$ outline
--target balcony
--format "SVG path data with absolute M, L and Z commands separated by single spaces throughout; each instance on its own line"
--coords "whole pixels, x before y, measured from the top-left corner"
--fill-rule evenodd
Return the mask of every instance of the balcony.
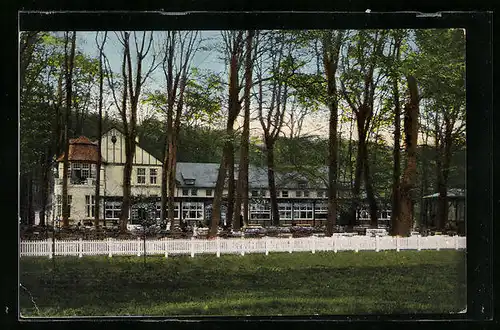
M 95 178 L 83 178 L 85 179 L 77 178 L 70 178 L 68 181 L 68 185 L 78 185 L 91 186 L 95 186 Z M 62 185 L 63 183 L 63 179 L 56 179 L 56 184 L 58 185 Z M 101 180 L 101 186 L 103 182 Z

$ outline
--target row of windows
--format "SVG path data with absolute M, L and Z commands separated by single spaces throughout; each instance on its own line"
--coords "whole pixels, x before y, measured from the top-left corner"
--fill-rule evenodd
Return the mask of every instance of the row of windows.
M 324 215 L 328 213 L 328 205 L 324 203 L 314 205 L 311 203 L 297 203 L 293 205 L 290 203 L 278 203 L 278 208 L 280 219 L 287 220 L 312 220 L 314 217 L 313 213 L 320 216 Z M 182 218 L 189 220 L 203 220 L 204 206 L 202 202 L 184 202 L 182 205 Z M 250 219 L 254 220 L 265 219 L 269 219 L 271 214 L 270 203 L 250 203 Z M 105 211 L 105 217 L 108 219 L 116 219 L 120 218 L 121 212 L 121 202 L 106 202 L 104 207 Z M 86 217 L 94 217 L 95 213 L 95 195 L 85 195 Z M 56 195 L 56 214 L 59 218 L 62 214 L 62 195 Z M 380 212 L 379 218 L 386 219 L 391 218 L 391 213 L 388 209 Z M 357 216 L 361 219 L 369 218 L 369 214 L 367 210 L 359 210 Z M 174 211 L 174 218 L 179 219 L 179 203 L 176 203 Z M 157 204 L 156 209 L 156 218 L 159 219 L 161 212 L 161 205 Z M 72 196 L 68 194 L 68 207 L 71 212 Z M 134 214 L 138 210 L 133 210 L 132 218 Z
M 307 198 L 311 196 L 309 190 L 298 190 L 296 191 L 295 192 L 295 197 L 303 197 Z M 252 190 L 251 192 L 251 196 L 254 197 L 266 197 L 267 193 L 265 190 Z M 290 191 L 286 190 L 281 190 L 283 191 L 278 191 L 277 196 L 280 197 L 286 198 L 291 197 Z M 326 197 L 325 196 L 325 192 L 320 190 L 321 191 L 316 191 L 316 196 L 320 198 Z

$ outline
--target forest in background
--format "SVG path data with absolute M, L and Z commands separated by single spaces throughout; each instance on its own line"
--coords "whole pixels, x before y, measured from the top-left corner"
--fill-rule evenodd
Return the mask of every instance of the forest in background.
M 272 172 L 283 170 L 295 170 L 314 177 L 320 167 L 328 166 L 329 214 L 327 230 L 330 235 L 336 220 L 336 190 L 339 183 L 348 183 L 354 196 L 352 210 L 358 206 L 362 190 L 367 193 L 373 219 L 379 199 L 390 199 L 393 207 L 395 234 L 407 234 L 415 216 L 414 207 L 421 197 L 431 193 L 440 192 L 440 226 L 445 226 L 447 190 L 451 188 L 465 188 L 465 37 L 462 29 L 436 30 L 256 31 L 221 31 L 219 40 L 207 42 L 197 31 L 95 33 L 96 57 L 85 53 L 76 41 L 76 33 L 23 32 L 20 36 L 21 128 L 20 214 L 22 222 L 33 223 L 34 210 L 42 210 L 41 219 L 47 204 L 55 156 L 65 152 L 70 138 L 85 135 L 94 140 L 110 126 L 120 126 L 131 146 L 137 137 L 144 148 L 163 161 L 165 176 L 162 180 L 162 218 L 170 218 L 168 203 L 173 203 L 173 193 L 167 188 L 175 177 L 175 162 L 208 162 L 221 164 L 213 209 L 220 205 L 225 178 L 235 173 L 234 164 L 243 164 L 236 184 L 229 180 L 229 197 L 235 209 L 248 207 L 247 163 L 268 167 L 273 215 L 278 213 Z M 227 70 L 222 73 L 196 68 L 191 60 L 198 51 L 218 52 Z M 105 46 L 112 34 L 119 42 L 120 71 L 113 70 Z M 327 136 L 305 133 L 305 124 L 311 119 L 329 124 Z M 161 86 L 150 82 L 154 72 L 164 77 Z M 130 195 L 130 184 L 124 184 L 124 196 Z M 123 213 L 121 228 L 126 224 L 128 211 Z M 258 133 L 250 134 L 250 125 L 258 128 Z M 239 214 L 230 209 L 229 216 Z

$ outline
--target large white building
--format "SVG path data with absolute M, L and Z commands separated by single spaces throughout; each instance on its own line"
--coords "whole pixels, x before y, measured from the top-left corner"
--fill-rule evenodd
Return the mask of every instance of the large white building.
M 276 173 L 278 204 L 281 224 L 298 223 L 316 225 L 323 225 L 327 217 L 327 188 L 321 181 L 312 183 L 298 173 Z M 207 163 L 177 163 L 176 174 L 175 205 L 174 213 L 176 221 L 184 219 L 188 222 L 196 222 L 209 223 L 219 164 Z M 70 223 L 90 223 L 94 218 L 96 165 L 98 160 L 97 143 L 85 137 L 70 140 L 69 157 L 70 167 L 68 173 L 68 199 L 70 207 Z M 125 160 L 125 143 L 123 134 L 114 127 L 102 136 L 100 179 L 101 208 L 99 217 L 107 224 L 117 224 L 120 216 L 123 190 L 123 171 Z M 132 223 L 137 222 L 140 208 L 148 209 L 150 218 L 160 219 L 161 184 L 162 162 L 140 147 L 137 140 L 132 172 L 131 190 L 134 201 L 130 214 Z M 249 172 L 249 223 L 271 225 L 270 197 L 267 178 L 267 169 L 251 166 Z M 53 219 L 60 219 L 62 208 L 63 154 L 57 159 L 58 163 L 53 194 Z M 379 213 L 382 221 L 390 218 L 390 212 L 384 211 Z M 368 218 L 367 212 L 360 210 L 359 218 Z M 225 222 L 225 205 L 222 206 L 221 217 Z M 341 199 L 343 189 L 339 189 Z

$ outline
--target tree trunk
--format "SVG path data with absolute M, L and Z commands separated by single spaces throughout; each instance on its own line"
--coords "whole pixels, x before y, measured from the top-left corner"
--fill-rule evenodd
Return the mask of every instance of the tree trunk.
M 234 166 L 233 129 L 234 123 L 239 114 L 241 106 L 239 99 L 239 82 L 238 75 L 239 57 L 241 50 L 241 42 L 243 38 L 243 32 L 239 31 L 237 35 L 232 40 L 232 47 L 230 51 L 229 86 L 228 95 L 228 114 L 226 128 L 226 141 L 224 145 L 224 150 L 219 170 L 214 196 L 212 211 L 212 219 L 211 228 L 209 232 L 209 237 L 213 237 L 217 235 L 217 229 L 220 222 L 220 214 L 222 201 L 222 197 L 225 185 L 226 175 L 229 168 L 228 190 L 226 222 L 231 222 L 232 218 L 232 213 L 234 205 Z
M 414 77 L 408 76 L 408 87 L 410 94 L 410 101 L 405 107 L 404 127 L 405 135 L 405 151 L 407 155 L 406 160 L 406 164 L 401 183 L 400 194 L 400 213 L 398 216 L 399 221 L 396 222 L 395 235 L 408 236 L 411 230 L 413 221 L 413 199 L 412 192 L 414 188 L 416 176 L 416 150 L 418 134 L 418 115 L 419 111 L 417 83 Z
M 365 141 L 364 138 L 359 137 L 364 135 L 362 135 L 360 129 L 358 128 L 357 154 L 356 159 L 356 163 L 354 177 L 354 183 L 352 191 L 352 198 L 350 210 L 349 220 L 348 227 L 350 231 L 356 225 L 357 221 L 357 212 L 360 205 L 361 199 L 360 193 L 361 187 L 361 183 L 363 171 L 363 162 L 364 158 L 363 154 Z M 358 122 L 358 127 L 361 125 Z
M 126 151 L 125 155 L 126 159 L 123 172 L 123 195 L 121 212 L 120 221 L 120 232 L 124 234 L 127 230 L 127 224 L 129 217 L 130 208 L 132 203 L 131 200 L 131 187 L 132 167 L 135 150 L 135 140 L 130 136 L 125 137 L 125 147 Z
M 248 181 L 249 159 L 249 136 L 250 114 L 252 78 L 253 69 L 252 62 L 253 37 L 255 32 L 252 30 L 247 31 L 246 47 L 245 70 L 244 106 L 244 118 L 243 129 L 241 139 L 240 156 L 235 201 L 235 212 L 233 218 L 233 227 L 236 231 L 240 229 L 240 222 L 241 206 L 243 203 L 243 221 L 244 225 L 248 225 Z
M 226 160 L 226 156 L 227 152 L 225 146 L 218 173 L 217 180 L 215 189 L 214 193 L 214 197 L 212 207 L 212 214 L 211 225 L 210 230 L 208 236 L 211 237 L 215 237 L 217 234 L 219 223 L 220 223 L 222 198 L 224 187 L 224 183 L 226 176 L 227 164 Z
M 97 151 L 98 157 L 96 165 L 95 192 L 95 212 L 94 217 L 95 229 L 99 228 L 100 212 L 100 204 L 101 200 L 100 195 L 100 170 L 102 165 L 101 158 L 101 154 L 102 144 L 101 140 L 102 136 L 102 120 L 103 98 L 103 81 L 104 77 L 103 64 L 103 49 L 105 41 L 107 36 L 107 32 L 105 32 L 104 39 L 103 43 L 99 46 L 99 93 L 98 116 L 98 133 L 97 131 L 98 140 Z
M 171 144 L 173 132 L 173 121 L 172 114 L 167 114 L 167 129 L 165 141 L 163 148 L 163 159 L 161 179 L 161 210 L 160 215 L 162 223 L 166 220 L 171 221 L 170 217 L 170 213 L 167 213 L 169 208 L 167 207 L 169 198 L 168 197 L 168 183 L 170 175 L 170 170 L 169 163 L 170 165 L 169 154 L 172 148 Z M 173 222 L 170 223 L 173 225 Z
M 34 220 L 33 199 L 33 174 L 34 173 L 30 172 L 28 178 L 27 200 L 27 206 L 28 204 L 27 211 L 27 223 L 30 225 L 34 225 Z
M 401 112 L 399 94 L 399 88 L 398 84 L 399 76 L 395 71 L 392 76 L 392 92 L 394 100 L 394 135 L 393 158 L 393 169 L 392 188 L 391 229 L 398 220 L 400 203 L 399 199 L 400 195 L 400 178 L 401 174 L 400 161 L 400 148 L 401 130 L 400 126 L 401 116 Z M 396 38 L 395 43 L 395 47 L 393 56 L 395 56 L 395 63 L 399 64 L 400 56 L 400 48 L 401 40 Z
M 275 226 L 279 226 L 280 221 L 279 220 L 279 211 L 278 207 L 276 186 L 275 177 L 274 151 L 274 142 L 266 141 L 266 153 L 267 157 L 268 177 L 268 184 L 270 192 L 271 209 L 272 217 L 272 224 Z
M 353 183 L 354 179 L 353 175 L 354 171 L 352 162 L 353 144 L 352 136 L 353 130 L 354 121 L 351 117 L 350 124 L 349 134 L 348 147 L 348 160 L 347 164 L 349 167 L 349 179 L 350 177 L 349 186 L 352 190 L 353 188 Z
M 69 149 L 69 137 L 70 115 L 72 104 L 72 76 L 74 63 L 76 36 L 76 32 L 73 32 L 71 43 L 71 49 L 68 59 L 67 48 L 69 40 L 69 33 L 66 34 L 65 53 L 65 65 L 64 63 L 65 70 L 66 92 L 66 100 L 65 123 L 65 148 L 63 168 L 63 176 L 62 199 L 62 223 L 63 227 L 69 227 L 69 216 L 68 193 L 68 185 Z
M 373 185 L 370 174 L 370 169 L 368 155 L 367 143 L 363 143 L 363 153 L 363 163 L 364 171 L 363 169 L 365 188 L 370 211 L 370 228 L 378 228 L 378 215 L 377 204 L 374 191 Z
M 343 33 L 339 31 L 334 42 L 331 39 L 332 35 L 328 32 L 323 41 L 323 62 L 325 69 L 325 73 L 327 81 L 327 92 L 329 100 L 328 105 L 330 113 L 329 126 L 329 142 L 328 147 L 329 151 L 328 190 L 328 213 L 326 233 L 327 236 L 332 236 L 334 226 L 337 221 L 337 202 L 338 162 L 338 138 L 337 134 L 338 118 L 338 102 L 337 87 L 335 78 L 338 62 L 342 37 Z
M 44 165 L 42 169 L 43 173 L 42 175 L 41 192 L 41 201 L 40 222 L 41 227 L 46 225 L 46 208 L 48 203 L 49 189 L 50 181 L 49 181 L 51 170 L 51 157 L 52 153 L 51 150 L 48 150 L 43 160 L 44 161 Z
M 228 156 L 227 161 L 227 170 L 228 172 L 227 177 L 228 187 L 227 202 L 227 206 L 226 221 L 228 226 L 231 226 L 233 215 L 238 218 L 239 223 L 239 218 L 240 210 L 234 210 L 235 192 L 235 184 L 234 180 L 235 168 L 234 170 L 235 164 L 234 149 L 233 138 L 231 138 L 231 142 L 227 144 L 229 149 L 227 156 Z M 235 134 L 232 131 L 231 134 Z

